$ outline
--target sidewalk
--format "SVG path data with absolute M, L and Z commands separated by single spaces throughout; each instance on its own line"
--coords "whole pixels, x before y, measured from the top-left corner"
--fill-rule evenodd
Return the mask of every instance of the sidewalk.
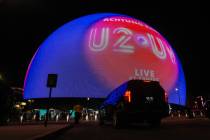
M 49 135 L 49 134 L 58 132 L 60 130 L 64 129 L 68 127 L 69 129 L 70 125 L 68 124 L 48 124 L 47 128 L 46 126 L 45 128 L 43 124 L 30 124 L 26 125 L 21 125 L 23 126 L 16 125 L 4 126 L 0 126 L 0 139 L 5 140 L 33 140 L 38 139 L 44 136 Z

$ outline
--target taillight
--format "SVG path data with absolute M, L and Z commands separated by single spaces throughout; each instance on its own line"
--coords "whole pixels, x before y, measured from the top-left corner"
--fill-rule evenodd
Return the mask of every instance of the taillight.
M 168 96 L 166 92 L 164 94 L 164 101 L 167 102 L 168 102 Z
M 131 102 L 131 91 L 127 90 L 124 95 L 124 100 L 129 103 Z
M 149 83 L 147 82 L 152 82 L 148 80 L 144 80 L 144 82 Z

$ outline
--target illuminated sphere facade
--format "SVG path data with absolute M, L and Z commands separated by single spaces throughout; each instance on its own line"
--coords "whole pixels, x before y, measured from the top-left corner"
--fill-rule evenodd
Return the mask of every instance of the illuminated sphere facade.
M 54 73 L 58 74 L 57 87 L 52 90 L 52 98 L 61 98 L 65 97 L 72 98 L 104 98 L 114 89 L 129 79 L 138 79 L 159 81 L 168 94 L 169 102 L 178 104 L 185 105 L 186 99 L 186 91 L 184 74 L 178 58 L 171 46 L 161 34 L 143 22 L 128 16 L 117 14 L 106 13 L 104 14 L 94 14 L 79 18 L 64 25 L 53 33 L 43 42 L 34 55 L 29 66 L 25 79 L 24 88 L 24 99 L 39 98 L 47 98 L 49 95 L 49 88 L 46 86 L 48 74 Z

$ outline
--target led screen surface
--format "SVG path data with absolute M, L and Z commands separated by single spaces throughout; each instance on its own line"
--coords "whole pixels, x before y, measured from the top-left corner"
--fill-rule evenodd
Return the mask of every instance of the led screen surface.
M 53 88 L 52 97 L 77 97 L 104 98 L 114 89 L 129 79 L 138 79 L 159 81 L 168 94 L 169 102 L 185 105 L 186 96 L 185 81 L 182 68 L 178 58 L 168 42 L 155 30 L 143 22 L 125 15 L 105 13 L 106 14 L 95 14 L 79 18 L 64 25 L 49 36 L 39 48 L 32 59 L 26 75 L 24 86 L 24 98 L 44 98 L 48 97 L 49 90 L 46 86 L 47 76 L 50 73 L 54 73 L 58 74 L 57 88 Z

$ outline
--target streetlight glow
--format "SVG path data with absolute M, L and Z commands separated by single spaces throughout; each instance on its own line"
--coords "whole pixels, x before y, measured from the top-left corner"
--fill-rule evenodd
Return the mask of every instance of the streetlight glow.
M 0 76 L 0 80 L 3 80 L 3 77 L 1 73 Z

